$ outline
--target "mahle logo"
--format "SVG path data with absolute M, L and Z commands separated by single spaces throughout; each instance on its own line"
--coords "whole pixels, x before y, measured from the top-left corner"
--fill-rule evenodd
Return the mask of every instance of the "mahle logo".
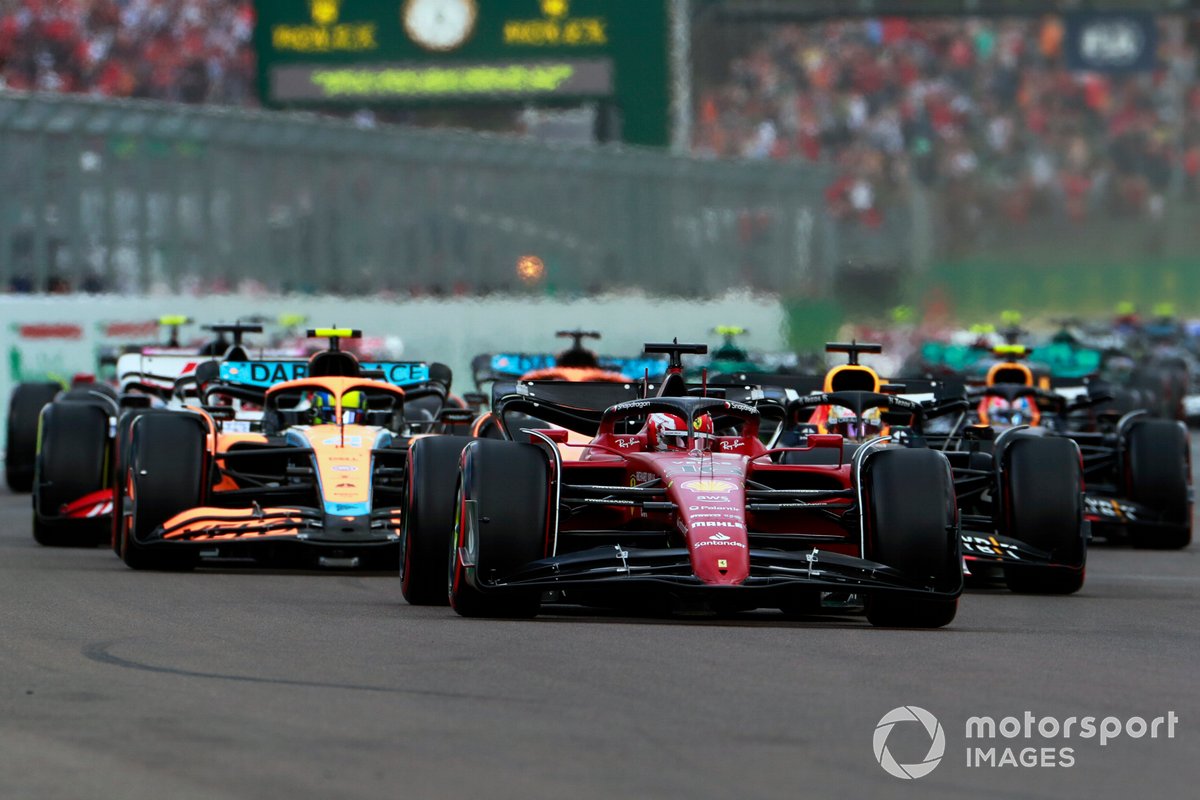
M 877 761 L 884 770 L 894 777 L 907 780 L 925 777 L 937 767 L 944 755 L 946 744 L 944 731 L 938 719 L 928 711 L 916 706 L 902 706 L 887 712 L 878 723 L 873 736 L 873 749 Z M 902 735 L 919 735 L 929 739 L 928 750 L 922 761 L 910 764 L 899 764 L 888 748 L 889 739 L 898 725 Z M 900 723 L 919 723 L 915 725 Z

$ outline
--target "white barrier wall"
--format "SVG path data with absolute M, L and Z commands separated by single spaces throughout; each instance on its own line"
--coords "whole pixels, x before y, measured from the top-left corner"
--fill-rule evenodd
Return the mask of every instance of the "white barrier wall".
M 403 349 L 393 357 L 446 362 L 454 371 L 457 391 L 470 391 L 470 360 L 477 353 L 503 351 L 549 352 L 562 349 L 566 342 L 553 337 L 556 330 L 574 328 L 600 331 L 604 337 L 595 347 L 605 354 L 636 356 L 646 340 L 718 343 L 711 329 L 718 324 L 740 325 L 750 329 L 743 342 L 749 350 L 777 351 L 785 349 L 784 313 L 776 299 L 739 294 L 704 302 L 631 296 L 570 300 L 514 297 L 390 301 L 333 297 L 161 296 L 150 297 L 56 296 L 0 296 L 0 309 L 7 324 L 0 327 L 5 364 L 0 374 L 0 395 L 7 415 L 7 401 L 16 380 L 50 373 L 69 378 L 73 373 L 94 371 L 96 350 L 106 344 L 145 342 L 152 321 L 165 314 L 183 314 L 198 323 L 185 330 L 185 338 L 199 338 L 201 324 L 259 315 L 304 314 L 310 327 L 335 325 L 360 328 L 370 337 L 398 337 Z M 149 338 L 161 340 L 165 334 L 149 333 Z

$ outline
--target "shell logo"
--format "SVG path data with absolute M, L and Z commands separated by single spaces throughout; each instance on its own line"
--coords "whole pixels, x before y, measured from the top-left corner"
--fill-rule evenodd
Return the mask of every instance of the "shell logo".
M 682 489 L 698 492 L 730 492 L 736 490 L 736 486 L 730 482 L 719 480 L 691 480 L 681 484 Z

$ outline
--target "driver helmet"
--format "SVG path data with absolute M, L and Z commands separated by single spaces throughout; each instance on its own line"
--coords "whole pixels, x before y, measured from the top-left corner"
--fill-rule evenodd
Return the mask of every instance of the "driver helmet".
M 1136 372 L 1137 364 L 1131 357 L 1122 354 L 1112 356 L 1106 359 L 1103 368 L 1103 372 L 1109 380 L 1122 385 L 1128 385 Z
M 362 424 L 365 419 L 366 404 L 363 392 L 359 391 L 350 391 L 342 395 L 342 408 L 343 422 L 346 424 Z
M 682 417 L 667 413 L 651 413 L 646 421 L 644 430 L 646 435 L 648 447 L 652 450 L 661 451 L 672 449 L 682 449 L 686 443 L 687 433 L 686 422 Z
M 882 412 L 880 408 L 871 408 L 864 411 L 860 422 L 852 410 L 838 406 L 831 406 L 825 424 L 826 431 L 830 433 L 839 434 L 846 438 L 858 440 L 880 435 L 883 430 Z
M 648 418 L 645 427 L 645 431 L 649 448 L 656 451 L 681 450 L 686 446 L 688 437 L 687 422 L 680 416 L 668 413 L 653 413 Z M 713 433 L 714 428 L 711 415 L 703 414 L 693 418 L 692 428 L 695 433 Z
M 313 425 L 336 423 L 336 402 L 331 392 L 321 390 L 313 392 L 310 398 L 310 413 Z
M 311 398 L 311 411 L 313 424 L 338 424 L 335 399 L 332 393 L 323 390 L 314 392 Z M 365 416 L 365 399 L 361 391 L 351 391 L 342 395 L 342 411 L 344 424 L 360 424 Z
M 1029 397 L 1019 397 L 1010 402 L 1004 398 L 998 397 L 987 397 L 984 402 L 984 410 L 989 426 L 1001 429 L 1021 425 L 1029 425 L 1037 423 L 1037 413 L 1034 405 Z

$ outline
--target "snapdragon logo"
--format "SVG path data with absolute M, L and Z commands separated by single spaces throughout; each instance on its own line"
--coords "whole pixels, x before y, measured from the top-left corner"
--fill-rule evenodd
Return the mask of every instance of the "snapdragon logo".
M 892 776 L 906 780 L 924 777 L 936 768 L 944 756 L 946 744 L 945 734 L 939 720 L 928 711 L 916 706 L 902 706 L 887 712 L 880 720 L 874 732 L 873 747 L 876 759 L 882 768 Z M 909 764 L 901 764 L 896 761 L 888 747 L 888 742 L 897 726 L 906 735 L 918 735 L 929 740 L 928 750 L 922 761 Z M 917 723 L 916 725 L 900 723 Z

